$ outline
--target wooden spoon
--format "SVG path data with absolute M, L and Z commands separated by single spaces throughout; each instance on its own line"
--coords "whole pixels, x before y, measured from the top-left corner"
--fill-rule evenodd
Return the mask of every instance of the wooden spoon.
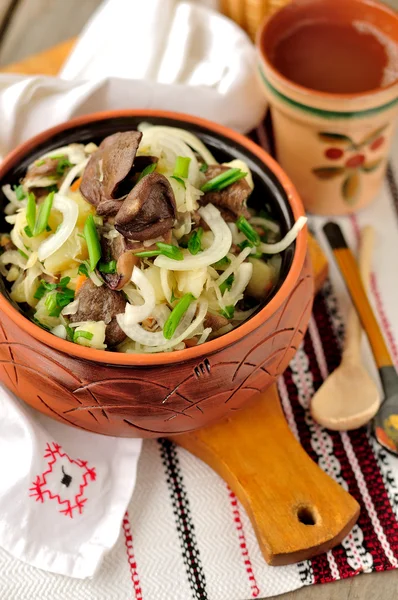
M 311 403 L 311 413 L 314 419 L 323 426 L 332 430 L 343 431 L 355 429 L 366 424 L 375 416 L 380 404 L 380 396 L 377 386 L 362 364 L 361 357 L 361 348 L 362 328 L 354 306 L 349 313 L 344 350 L 340 366 L 329 376 L 314 396 Z M 362 230 L 359 254 L 359 268 L 364 285 L 368 287 L 371 265 L 371 259 L 374 243 L 374 229 L 369 226 Z
M 374 420 L 374 433 L 379 443 L 398 456 L 398 376 L 391 357 L 363 285 L 355 259 L 345 240 L 340 228 L 336 223 L 330 222 L 324 226 L 325 234 L 333 250 L 334 256 L 342 274 L 365 331 L 368 337 L 379 373 L 384 394 L 384 399 Z

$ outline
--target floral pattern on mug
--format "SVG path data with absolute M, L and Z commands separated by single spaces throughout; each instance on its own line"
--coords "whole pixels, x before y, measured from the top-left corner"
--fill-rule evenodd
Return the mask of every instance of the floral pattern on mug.
M 319 132 L 318 136 L 322 142 L 328 144 L 328 148 L 325 150 L 324 155 L 329 161 L 337 161 L 344 160 L 344 163 L 339 165 L 326 165 L 312 169 L 313 174 L 320 179 L 329 180 L 337 177 L 344 176 L 341 188 L 342 196 L 347 203 L 353 205 L 356 201 L 358 197 L 361 183 L 361 173 L 369 173 L 374 171 L 384 162 L 384 156 L 372 160 L 371 153 L 382 147 L 385 141 L 385 137 L 382 134 L 388 125 L 385 125 L 369 133 L 361 142 L 355 143 L 349 136 L 339 133 Z

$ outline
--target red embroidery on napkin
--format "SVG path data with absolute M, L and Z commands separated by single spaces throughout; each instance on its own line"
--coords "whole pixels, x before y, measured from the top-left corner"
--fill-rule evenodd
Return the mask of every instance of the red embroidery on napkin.
M 69 455 L 64 452 L 59 444 L 52 442 L 51 445 L 47 443 L 46 451 L 43 458 L 47 459 L 47 468 L 41 475 L 37 475 L 36 479 L 33 483 L 33 487 L 29 489 L 31 497 L 35 497 L 36 501 L 43 503 L 46 496 L 51 500 L 56 500 L 60 507 L 59 512 L 73 519 L 74 513 L 82 514 L 83 508 L 87 500 L 85 496 L 86 488 L 90 481 L 95 481 L 96 477 L 96 473 L 95 468 L 89 468 L 87 462 L 80 459 L 72 459 Z M 50 481 L 57 475 L 56 469 L 59 469 L 60 482 L 65 485 L 65 490 L 69 489 L 72 480 L 74 481 L 69 498 L 58 492 L 50 487 L 54 484 Z M 74 467 L 74 473 L 73 477 L 65 474 L 65 470 L 63 465 L 66 464 Z M 76 476 L 76 466 L 79 470 Z

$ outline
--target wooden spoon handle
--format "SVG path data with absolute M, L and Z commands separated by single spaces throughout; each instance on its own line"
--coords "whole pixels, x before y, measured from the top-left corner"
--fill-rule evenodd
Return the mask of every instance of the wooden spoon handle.
M 375 233 L 373 227 L 369 226 L 365 226 L 361 231 L 359 248 L 357 261 L 361 277 L 365 290 L 368 288 L 370 276 Z M 349 313 L 347 323 L 344 352 L 344 360 L 349 360 L 354 362 L 358 361 L 361 349 L 362 327 L 355 308 L 352 307 Z
M 340 542 L 354 525 L 359 513 L 359 506 L 355 500 L 312 461 L 292 434 L 285 420 L 280 404 L 276 385 L 256 397 L 256 401 L 227 420 L 195 432 L 174 436 L 173 440 L 203 460 L 221 475 L 238 497 L 248 514 L 256 532 L 261 549 L 267 562 L 273 565 L 287 564 L 303 560 L 321 552 L 327 551 Z
M 392 359 L 381 332 L 361 279 L 357 264 L 354 257 L 345 240 L 342 232 L 339 226 L 335 223 L 329 222 L 324 227 L 325 234 L 332 248 L 337 263 L 339 267 L 359 316 L 363 327 L 367 334 L 377 366 L 380 368 L 393 365 Z

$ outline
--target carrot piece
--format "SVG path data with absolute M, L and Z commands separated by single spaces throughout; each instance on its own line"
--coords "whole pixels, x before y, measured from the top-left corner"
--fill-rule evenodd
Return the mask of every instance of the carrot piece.
M 80 274 L 82 275 L 79 275 L 76 281 L 75 291 L 76 295 L 80 289 L 83 285 L 87 279 L 87 278 L 84 274 Z
M 80 176 L 71 186 L 71 190 L 74 191 L 78 191 L 78 188 L 79 190 L 81 183 L 82 179 Z

